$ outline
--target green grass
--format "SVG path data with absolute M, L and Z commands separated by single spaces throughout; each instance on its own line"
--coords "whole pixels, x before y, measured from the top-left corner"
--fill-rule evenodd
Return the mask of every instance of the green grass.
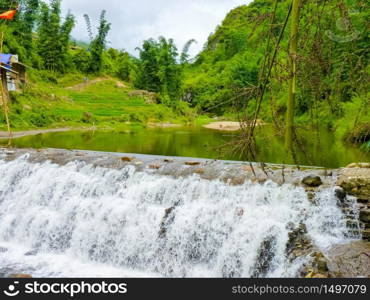
M 128 83 L 124 83 L 112 78 L 89 78 L 89 83 L 85 86 L 80 85 L 85 83 L 83 76 L 78 74 L 69 74 L 61 78 L 56 77 L 51 74 L 32 71 L 30 75 L 31 80 L 28 85 L 21 93 L 17 92 L 11 93 L 10 118 L 12 130 L 24 130 L 36 128 L 81 127 L 95 126 L 99 128 L 124 129 L 131 126 L 145 126 L 149 123 L 157 123 L 162 122 L 179 124 L 193 122 L 197 117 L 193 110 L 183 105 L 180 110 L 170 108 L 161 104 L 147 104 L 145 98 L 137 96 L 130 96 L 130 92 L 134 90 Z M 6 130 L 5 122 L 3 114 L 0 114 L 0 130 Z

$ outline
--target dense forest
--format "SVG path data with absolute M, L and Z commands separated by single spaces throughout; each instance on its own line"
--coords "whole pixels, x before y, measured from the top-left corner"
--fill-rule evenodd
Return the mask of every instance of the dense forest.
M 134 89 L 155 93 L 155 101 L 162 108 L 157 113 L 157 119 L 165 119 L 172 112 L 192 118 L 201 115 L 243 120 L 247 124 L 255 125 L 258 120 L 274 124 L 278 133 L 291 130 L 289 140 L 294 138 L 294 128 L 302 126 L 309 128 L 325 127 L 354 143 L 369 147 L 370 131 L 369 98 L 369 2 L 359 0 L 339 0 L 335 1 L 317 0 L 308 1 L 286 0 L 254 0 L 251 4 L 238 7 L 230 11 L 222 23 L 209 37 L 202 52 L 190 60 L 188 52 L 194 40 L 190 40 L 180 52 L 173 40 L 163 37 L 148 39 L 140 46 L 138 58 L 122 50 L 109 48 L 107 39 L 111 26 L 103 10 L 99 20 L 92 20 L 85 14 L 87 42 L 75 41 L 71 35 L 76 22 L 72 12 L 62 16 L 61 9 L 61 0 L 53 0 L 47 3 L 40 0 L 0 0 L 1 11 L 19 8 L 13 21 L 1 20 L 1 30 L 4 34 L 3 52 L 17 54 L 22 62 L 29 66 L 30 85 L 24 89 L 23 95 L 13 93 L 10 118 L 15 128 L 25 126 L 20 120 L 30 116 L 37 121 L 31 122 L 34 127 L 50 126 L 62 117 L 45 107 L 27 111 L 24 103 L 38 97 L 48 101 L 44 86 L 63 84 L 71 78 L 91 78 L 99 76 L 109 76 L 125 82 Z M 85 111 L 80 120 L 88 122 L 95 117 Z M 249 127 L 243 138 L 252 138 L 254 126 Z M 137 115 L 122 120 L 143 121 L 142 117 Z M 2 115 L 0 121 L 5 122 Z M 16 104 L 22 102 L 22 107 Z

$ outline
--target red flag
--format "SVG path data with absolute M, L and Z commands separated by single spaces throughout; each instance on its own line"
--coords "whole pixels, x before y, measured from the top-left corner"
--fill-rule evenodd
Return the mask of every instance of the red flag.
M 4 13 L 0 14 L 0 19 L 12 20 L 17 12 L 17 10 L 10 10 L 12 11 L 8 11 Z

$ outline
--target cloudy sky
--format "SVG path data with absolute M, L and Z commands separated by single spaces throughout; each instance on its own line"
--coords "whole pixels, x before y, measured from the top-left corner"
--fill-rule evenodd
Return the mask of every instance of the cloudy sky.
M 107 10 L 107 19 L 112 23 L 112 29 L 108 38 L 110 45 L 116 48 L 124 49 L 133 54 L 136 54 L 135 48 L 141 45 L 143 40 L 152 37 L 157 37 L 162 35 L 168 38 L 173 38 L 180 50 L 187 41 L 192 38 L 196 39 L 198 43 L 193 45 L 190 53 L 193 55 L 197 54 L 202 48 L 207 39 L 208 35 L 220 24 L 229 10 L 243 4 L 248 4 L 252 0 L 104 0 L 63 0 L 62 5 L 64 14 L 70 9 L 76 17 L 77 23 L 73 33 L 73 37 L 86 41 L 88 36 L 83 16 L 86 12 L 91 18 L 93 27 L 96 28 L 101 10 Z

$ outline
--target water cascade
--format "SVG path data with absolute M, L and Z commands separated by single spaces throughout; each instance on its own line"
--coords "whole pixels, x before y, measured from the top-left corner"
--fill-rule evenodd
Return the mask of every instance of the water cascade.
M 152 172 L 137 172 L 134 167 L 128 166 L 121 170 L 97 167 L 81 162 L 72 162 L 62 166 L 50 162 L 30 163 L 25 155 L 13 161 L 0 160 L 0 265 L 2 269 L 16 270 L 43 277 L 54 276 L 103 277 L 107 276 L 158 277 L 283 277 L 298 276 L 299 269 L 310 258 L 305 256 L 291 260 L 288 254 L 289 234 L 303 224 L 313 244 L 323 251 L 331 246 L 357 237 L 350 234 L 346 224 L 347 217 L 340 207 L 333 188 L 323 189 L 316 195 L 315 203 L 309 200 L 304 189 L 290 184 L 278 185 L 271 181 L 261 184 L 247 182 L 242 185 L 234 186 L 219 180 L 205 180 L 196 175 L 185 178 L 176 178 L 158 175 Z M 354 205 L 354 199 L 347 198 L 348 206 Z

